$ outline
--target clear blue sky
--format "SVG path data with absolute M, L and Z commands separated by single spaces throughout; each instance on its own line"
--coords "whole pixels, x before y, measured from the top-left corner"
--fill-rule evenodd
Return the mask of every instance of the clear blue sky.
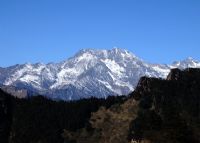
M 32 62 L 30 63 L 41 62 L 48 63 L 61 61 L 74 55 L 78 50 L 87 48 L 108 49 L 115 47 L 124 48 L 132 52 L 146 61 L 158 63 L 170 63 L 175 60 L 179 60 L 191 56 L 200 61 L 200 0 L 0 0 L 0 66 L 8 66 L 19 63 Z

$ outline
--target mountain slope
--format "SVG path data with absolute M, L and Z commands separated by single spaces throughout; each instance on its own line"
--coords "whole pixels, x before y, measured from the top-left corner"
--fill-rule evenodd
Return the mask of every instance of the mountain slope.
M 74 99 L 87 98 L 92 96 L 99 97 L 106 97 L 109 95 L 124 95 L 128 94 L 133 91 L 140 77 L 144 76 L 162 78 L 166 78 L 171 68 L 175 68 L 177 67 L 183 69 L 189 67 L 200 67 L 200 63 L 190 58 L 179 62 L 175 62 L 171 65 L 150 64 L 140 59 L 133 54 L 127 51 L 122 49 L 115 48 L 111 50 L 94 50 L 90 49 L 82 50 L 73 57 L 59 63 L 55 63 L 43 64 L 42 63 L 17 65 L 11 67 L 5 68 L 0 68 L 0 84 L 12 86 L 16 86 L 18 88 L 26 89 L 33 93 L 37 93 L 48 96 L 53 99 L 74 100 Z

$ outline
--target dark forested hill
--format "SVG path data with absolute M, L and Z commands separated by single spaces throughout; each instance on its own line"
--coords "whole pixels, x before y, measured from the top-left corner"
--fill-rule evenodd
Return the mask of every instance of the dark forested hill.
M 136 119 L 132 121 L 130 125 L 129 140 L 133 139 L 138 140 L 148 140 L 153 143 L 200 143 L 200 69 L 187 69 L 183 71 L 177 69 L 173 69 L 168 76 L 166 80 L 157 79 L 151 78 L 141 78 L 136 91 L 133 92 L 132 97 L 138 101 L 139 101 L 139 108 Z
M 77 132 L 73 132 L 65 130 L 64 136 L 67 141 L 75 141 L 78 143 L 85 143 L 83 142 L 92 143 L 125 143 L 129 142 L 138 143 L 200 143 L 200 69 L 187 69 L 183 71 L 176 69 L 171 71 L 166 80 L 146 77 L 141 78 L 136 89 L 124 103 L 120 104 L 116 104 L 108 109 L 102 108 L 93 114 L 89 121 L 93 130 L 88 132 L 86 128 L 81 129 Z
M 8 143 L 8 137 L 9 139 L 11 125 L 12 119 L 12 110 L 13 108 L 12 97 L 4 92 L 0 90 L 0 142 L 3 143 Z
M 118 97 L 109 97 L 106 99 L 95 99 L 97 98 L 84 99 L 77 101 L 66 102 L 62 101 L 57 102 L 47 99 L 42 96 L 38 96 L 32 97 L 28 99 L 21 99 L 15 98 L 4 92 L 0 90 L 0 143 L 8 143 L 9 139 L 9 143 L 63 143 L 64 141 L 63 136 L 62 138 L 63 129 L 67 129 L 71 131 L 74 131 L 87 125 L 87 122 L 91 115 L 91 113 L 97 111 L 100 107 L 105 106 L 103 107 L 108 108 L 115 103 L 120 103 L 124 101 L 124 96 Z

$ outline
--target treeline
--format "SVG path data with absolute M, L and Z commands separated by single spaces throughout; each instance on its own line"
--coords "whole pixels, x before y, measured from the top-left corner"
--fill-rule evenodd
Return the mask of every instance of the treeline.
M 123 96 L 119 97 L 115 97 L 111 96 L 106 99 L 98 99 L 96 98 L 84 99 L 76 101 L 71 101 L 67 102 L 63 101 L 53 101 L 44 97 L 40 96 L 37 96 L 26 99 L 19 99 L 11 97 L 13 99 L 9 101 L 9 108 L 12 107 L 12 110 L 10 110 L 11 119 L 12 123 L 8 123 L 10 131 L 8 132 L 9 136 L 9 143 L 63 143 L 64 141 L 62 137 L 63 129 L 66 129 L 71 131 L 75 131 L 79 129 L 89 125 L 88 121 L 91 115 L 91 113 L 97 111 L 99 107 L 104 106 L 108 108 L 114 104 L 124 102 L 125 98 Z M 1 90 L 0 94 L 4 94 Z M 9 95 L 5 96 L 9 97 Z
M 11 96 L 4 92 L 0 90 L 0 143 L 8 143 L 9 135 L 10 135 L 10 131 L 12 120 L 12 110 L 13 108 L 12 103 L 13 99 Z

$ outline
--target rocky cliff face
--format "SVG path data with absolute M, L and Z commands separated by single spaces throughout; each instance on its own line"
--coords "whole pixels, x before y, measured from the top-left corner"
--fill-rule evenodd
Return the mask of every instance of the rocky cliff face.
M 4 85 L 0 86 L 1 89 L 7 93 L 13 95 L 13 96 L 21 99 L 21 98 L 25 98 L 28 97 L 28 96 L 30 92 L 28 94 L 28 90 L 24 89 L 20 89 L 13 86 L 2 86 Z

